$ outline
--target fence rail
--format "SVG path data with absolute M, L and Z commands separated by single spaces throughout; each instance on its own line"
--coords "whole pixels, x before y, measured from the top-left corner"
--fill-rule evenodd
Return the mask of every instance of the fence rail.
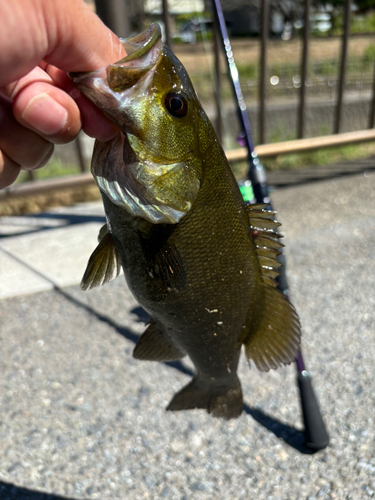
M 371 141 L 375 141 L 375 129 L 339 134 L 303 139 L 260 145 L 255 147 L 255 151 L 260 158 L 264 158 L 293 153 L 300 153 L 313 150 Z M 53 179 L 15 185 L 0 191 L 0 202 L 12 198 L 26 196 L 33 196 L 57 190 L 79 188 L 86 186 L 94 185 L 94 179 L 90 173 L 82 173 L 82 174 Z M 247 152 L 246 148 L 238 148 L 240 149 L 227 150 L 226 155 L 229 162 L 233 163 L 239 161 L 243 161 L 247 159 Z

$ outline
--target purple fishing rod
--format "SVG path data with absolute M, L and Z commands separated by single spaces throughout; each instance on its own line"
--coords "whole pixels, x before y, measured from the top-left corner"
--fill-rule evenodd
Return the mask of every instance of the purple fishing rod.
M 233 94 L 237 105 L 238 116 L 241 128 L 241 138 L 244 142 L 248 155 L 249 169 L 247 174 L 252 186 L 256 203 L 265 203 L 271 205 L 268 189 L 266 172 L 254 149 L 250 123 L 240 84 L 238 71 L 235 63 L 230 41 L 227 31 L 220 0 L 212 0 L 213 10 L 227 64 L 229 79 L 232 85 Z M 305 366 L 301 351 L 299 351 L 296 358 L 297 378 L 305 430 L 306 446 L 312 450 L 317 451 L 325 448 L 329 442 L 329 437 L 323 420 L 318 402 L 312 386 L 311 377 Z M 289 300 L 288 287 L 285 269 L 285 257 L 281 254 L 278 260 L 283 264 L 280 270 L 280 275 L 278 279 L 278 288 Z

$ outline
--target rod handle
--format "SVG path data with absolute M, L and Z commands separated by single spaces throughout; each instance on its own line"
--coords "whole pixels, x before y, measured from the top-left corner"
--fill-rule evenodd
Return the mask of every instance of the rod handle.
M 301 404 L 305 428 L 306 444 L 309 449 L 316 451 L 321 450 L 327 447 L 329 443 L 329 437 L 324 423 L 321 414 L 318 402 L 312 386 L 312 380 L 309 374 L 306 370 L 299 373 L 297 378 L 300 391 Z

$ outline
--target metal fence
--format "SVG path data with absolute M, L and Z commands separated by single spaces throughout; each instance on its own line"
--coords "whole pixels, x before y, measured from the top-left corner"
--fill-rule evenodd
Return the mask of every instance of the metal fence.
M 370 104 L 365 127 L 372 130 L 374 126 L 375 102 L 375 65 L 373 60 L 373 70 L 354 74 L 352 67 L 348 77 L 348 43 L 350 32 L 350 23 L 352 0 L 344 0 L 343 13 L 343 34 L 341 38 L 341 53 L 338 61 L 331 61 L 331 75 L 325 77 L 319 69 L 319 62 L 309 66 L 310 22 L 311 0 L 305 0 L 303 38 L 300 65 L 296 66 L 292 76 L 286 77 L 274 75 L 269 80 L 267 69 L 267 50 L 270 28 L 269 23 L 270 17 L 269 12 L 270 0 L 262 0 L 260 12 L 261 44 L 259 63 L 258 79 L 242 79 L 241 84 L 243 93 L 247 99 L 258 98 L 258 110 L 255 127 L 257 131 L 258 144 L 262 145 L 266 142 L 267 112 L 267 103 L 271 97 L 277 97 L 284 96 L 290 99 L 297 99 L 296 134 L 297 139 L 305 139 L 301 143 L 297 140 L 290 142 L 289 147 L 281 147 L 277 144 L 266 148 L 258 147 L 257 151 L 260 156 L 267 150 L 267 155 L 282 154 L 282 151 L 295 152 L 356 142 L 360 142 L 375 139 L 375 131 L 365 131 L 359 134 L 357 129 L 351 134 L 346 130 L 345 136 L 340 140 L 333 136 L 343 131 L 343 120 L 344 94 L 352 92 L 359 96 L 364 96 L 370 100 Z M 325 134 L 324 140 L 313 140 L 309 142 L 306 138 L 306 95 L 308 90 L 310 100 L 318 99 L 323 95 L 333 102 L 334 110 L 332 114 L 332 135 Z M 222 133 L 222 94 L 229 94 L 229 85 L 221 73 L 220 66 L 220 41 L 217 35 L 216 25 L 214 39 L 215 83 L 219 91 L 214 121 L 219 137 Z M 244 149 L 228 153 L 233 161 L 246 157 Z M 167 38 L 171 40 L 168 23 L 166 23 Z M 332 76 L 335 65 L 337 74 Z M 164 8 L 168 0 L 163 1 Z M 164 10 L 164 19 L 168 17 Z
M 343 102 L 344 93 L 354 92 L 358 95 L 370 96 L 371 104 L 368 115 L 368 128 L 373 128 L 374 124 L 375 98 L 375 74 L 373 69 L 364 73 L 360 68 L 351 67 L 348 73 L 348 45 L 351 8 L 351 0 L 344 0 L 343 36 L 341 42 L 341 54 L 338 61 L 330 61 L 331 69 L 330 75 L 324 75 L 319 63 L 308 65 L 310 36 L 309 24 L 311 4 L 311 0 L 305 0 L 305 11 L 302 47 L 300 64 L 293 69 L 292 74 L 287 77 L 276 74 L 270 78 L 267 69 L 267 47 L 269 40 L 269 8 L 270 0 L 262 0 L 261 23 L 262 29 L 258 79 L 249 79 L 241 82 L 244 95 L 249 98 L 258 97 L 258 115 L 257 119 L 258 139 L 258 144 L 264 144 L 266 136 L 266 122 L 267 102 L 274 97 L 286 96 L 290 99 L 298 99 L 297 123 L 296 134 L 297 138 L 303 138 L 306 134 L 306 93 L 309 92 L 309 98 L 318 98 L 323 95 L 335 102 L 334 120 L 332 124 L 332 134 L 341 133 L 342 128 Z M 218 83 L 225 92 L 226 84 L 224 78 L 219 78 Z M 216 57 L 215 61 L 216 65 L 216 74 L 220 73 L 219 64 L 220 58 Z M 219 51 L 217 38 L 215 38 L 215 53 Z M 336 70 L 336 76 L 331 75 Z M 288 65 L 289 73 L 292 68 Z M 358 63 L 351 62 L 353 66 Z M 217 110 L 218 116 L 221 110 Z
M 309 45 L 311 40 L 309 26 L 311 0 L 305 0 L 304 29 L 300 64 L 288 69 L 288 75 L 283 74 L 282 65 L 278 73 L 270 78 L 267 74 L 269 34 L 269 8 L 270 0 L 261 0 L 260 23 L 262 28 L 259 66 L 256 78 L 242 78 L 241 82 L 244 95 L 249 100 L 256 101 L 257 112 L 252 112 L 253 125 L 257 132 L 258 147 L 256 148 L 259 156 L 269 156 L 291 152 L 296 152 L 357 142 L 370 141 L 375 139 L 374 121 L 375 109 L 375 72 L 371 69 L 359 74 L 349 67 L 348 72 L 348 45 L 351 8 L 351 0 L 344 0 L 343 34 L 341 40 L 341 54 L 339 60 L 331 62 L 331 66 L 336 65 L 336 76 L 324 75 L 318 64 L 309 64 Z M 266 141 L 268 119 L 267 110 L 270 100 L 279 96 L 297 102 L 297 112 L 294 118 L 295 136 L 302 141 L 294 140 L 287 143 L 279 143 L 263 145 Z M 332 135 L 325 135 L 324 140 L 306 139 L 306 131 L 311 132 L 311 127 L 306 127 L 306 92 L 311 99 L 317 99 L 323 95 L 331 100 L 334 110 L 332 114 Z M 361 133 L 356 130 L 350 133 L 345 126 L 345 134 L 340 138 L 334 137 L 342 131 L 343 118 L 344 92 L 355 92 L 366 97 L 370 103 L 365 128 L 371 129 Z M 229 85 L 227 79 L 223 77 L 225 71 L 221 63 L 219 42 L 216 25 L 215 30 L 213 53 L 215 84 L 218 91 L 213 121 L 219 137 L 223 134 L 222 117 L 223 104 L 222 96 L 229 95 Z M 129 28 L 128 20 L 115 13 L 123 14 L 124 0 L 96 0 L 97 11 L 109 26 L 122 37 Z M 78 137 L 74 146 L 75 163 L 79 165 L 79 171 L 86 176 L 87 163 L 83 154 L 81 141 Z M 173 44 L 170 28 L 168 8 L 168 0 L 162 0 L 166 43 Z M 243 149 L 228 152 L 228 157 L 233 161 L 244 159 L 246 155 Z M 17 191 L 18 187 L 11 187 L 0 196 L 4 197 Z M 34 181 L 36 176 L 30 171 L 29 179 Z M 53 188 L 53 182 L 49 181 L 49 185 Z M 61 186 L 61 180 L 56 185 Z

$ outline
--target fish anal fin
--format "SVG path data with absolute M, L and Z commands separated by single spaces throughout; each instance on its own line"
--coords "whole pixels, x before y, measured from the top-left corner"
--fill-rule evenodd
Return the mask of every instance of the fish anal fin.
M 113 280 L 119 275 L 121 268 L 121 263 L 119 254 L 115 246 L 111 233 L 107 232 L 98 245 L 92 254 L 89 260 L 83 277 L 80 286 L 83 291 L 88 290 L 105 284 Z M 103 231 L 103 227 L 99 234 L 99 239 Z
M 172 399 L 167 408 L 168 411 L 179 411 L 199 408 L 203 408 L 214 417 L 228 419 L 237 418 L 241 415 L 243 408 L 243 399 L 241 387 L 238 377 L 235 375 L 228 385 L 222 386 L 208 385 L 200 382 L 199 377 L 194 377 L 192 381 L 178 392 Z
M 183 358 L 186 355 L 180 350 L 169 342 L 153 321 L 147 328 L 136 345 L 133 352 L 133 357 L 140 360 L 159 361 L 171 361 Z
M 299 348 L 301 335 L 299 319 L 297 314 L 293 306 L 282 293 L 275 289 L 265 285 L 264 288 L 265 292 L 264 309 L 260 319 L 245 342 L 246 355 L 248 359 L 253 361 L 260 371 L 267 371 L 292 362 L 296 358 Z

